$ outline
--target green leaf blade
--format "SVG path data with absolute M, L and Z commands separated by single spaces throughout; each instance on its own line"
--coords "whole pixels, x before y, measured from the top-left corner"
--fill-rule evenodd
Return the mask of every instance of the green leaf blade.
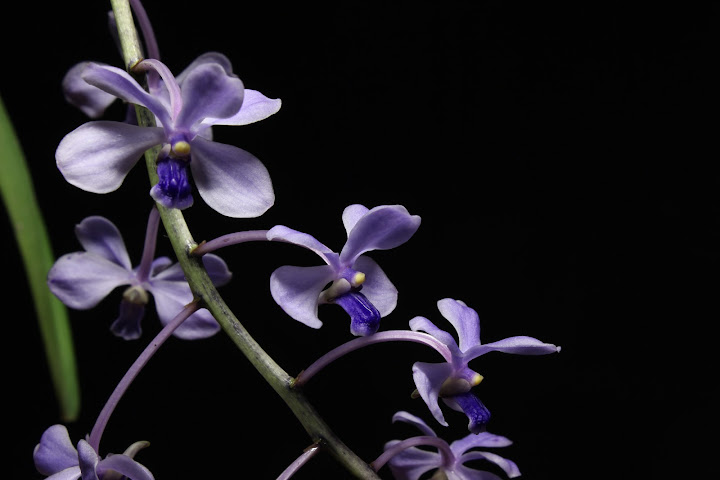
M 67 311 L 65 307 L 48 289 L 46 281 L 47 273 L 55 260 L 41 211 L 37 202 L 32 181 L 22 150 L 7 112 L 0 97 L 0 185 L 0 192 L 8 214 L 23 261 L 39 324 L 51 377 L 59 404 L 60 414 L 63 421 L 72 421 L 77 418 L 80 408 L 80 393 L 74 349 Z

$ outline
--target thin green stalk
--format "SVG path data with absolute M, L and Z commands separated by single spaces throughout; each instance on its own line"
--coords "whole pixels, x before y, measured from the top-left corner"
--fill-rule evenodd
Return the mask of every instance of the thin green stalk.
M 0 98 L 0 158 L 2 173 L 0 173 L 0 191 L 10 219 L 25 268 L 39 324 L 51 377 L 59 404 L 61 419 L 66 422 L 73 421 L 77 418 L 80 408 L 80 394 L 73 342 L 66 308 L 50 291 L 46 283 L 47 273 L 55 261 L 43 217 L 35 196 L 32 180 L 20 145 L 11 122 Z
M 190 232 L 181 211 L 174 209 L 168 209 L 158 204 L 158 208 L 164 227 L 194 295 L 200 301 L 200 305 L 209 310 L 232 341 L 285 402 L 313 440 L 333 455 L 355 477 L 363 479 L 379 479 L 374 470 L 343 443 L 322 419 L 299 389 L 292 388 L 294 379 L 283 370 L 261 347 L 251 336 L 226 304 L 212 283 L 203 265 L 201 258 L 189 254 L 197 245 Z M 117 24 L 125 62 L 130 70 L 143 58 L 127 0 L 111 0 Z M 157 183 L 156 164 L 158 148 L 146 151 L 145 157 L 151 184 Z M 154 120 L 148 110 L 137 106 L 138 118 L 140 126 L 154 126 Z

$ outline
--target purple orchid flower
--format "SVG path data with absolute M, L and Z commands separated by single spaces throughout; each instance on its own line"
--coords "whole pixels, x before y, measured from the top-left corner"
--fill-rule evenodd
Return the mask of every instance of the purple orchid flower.
M 147 149 L 161 145 L 157 163 L 158 182 L 150 191 L 154 199 L 167 208 L 188 208 L 193 202 L 188 172 L 189 167 L 200 195 L 208 205 L 223 215 L 234 217 L 255 217 L 263 214 L 274 202 L 273 187 L 267 170 L 257 158 L 240 148 L 211 141 L 211 126 L 216 125 L 244 125 L 261 120 L 277 112 L 281 105 L 280 99 L 269 99 L 257 91 L 244 89 L 243 83 L 233 73 L 229 60 L 221 54 L 212 52 L 198 58 L 176 78 L 161 61 L 150 59 L 142 61 L 137 68 L 160 76 L 163 81 L 155 82 L 148 93 L 124 70 L 90 61 L 73 67 L 64 79 L 65 97 L 92 117 L 99 117 L 114 97 L 148 108 L 156 117 L 159 127 L 146 127 L 111 121 L 90 121 L 64 137 L 56 152 L 57 165 L 66 180 L 81 189 L 95 193 L 108 193 L 119 188 L 127 174 Z
M 419 396 L 423 399 L 438 422 L 444 426 L 448 425 L 438 404 L 440 397 L 451 408 L 465 413 L 469 420 L 469 430 L 474 433 L 479 433 L 484 429 L 490 417 L 490 413 L 482 403 L 470 390 L 482 381 L 483 377 L 468 367 L 470 361 L 491 351 L 528 355 L 539 355 L 559 352 L 561 348 L 527 336 L 517 336 L 486 344 L 481 344 L 479 318 L 477 312 L 461 301 L 447 298 L 437 302 L 439 311 L 453 326 L 458 334 L 459 346 L 451 334 L 438 328 L 429 319 L 422 317 L 415 317 L 410 322 L 410 328 L 414 331 L 424 331 L 446 345 L 452 354 L 452 362 L 440 363 L 416 362 L 413 366 L 413 376 Z
M 310 267 L 284 266 L 275 270 L 271 276 L 270 287 L 273 298 L 284 311 L 293 318 L 313 328 L 320 328 L 322 324 L 318 317 L 318 304 L 333 303 L 340 305 L 351 317 L 350 333 L 357 336 L 371 335 L 378 330 L 380 318 L 389 314 L 396 306 L 398 292 L 378 264 L 370 258 L 361 254 L 373 250 L 384 250 L 396 247 L 408 241 L 420 226 L 420 217 L 409 213 L 405 208 L 399 205 L 379 206 L 372 209 L 357 204 L 346 207 L 341 217 L 347 233 L 347 240 L 339 254 L 334 252 L 310 235 L 280 225 L 268 230 L 267 239 L 289 242 L 312 250 L 325 261 L 326 265 Z
M 65 426 L 58 424 L 52 426 L 45 431 L 41 437 L 40 443 L 34 448 L 33 457 L 36 468 L 41 474 L 46 475 L 48 480 L 111 480 L 126 478 L 133 480 L 154 480 L 153 476 L 148 469 L 133 459 L 136 452 L 141 448 L 147 446 L 147 442 L 138 442 L 132 445 L 122 454 L 113 454 L 101 459 L 93 447 L 86 440 L 79 440 L 77 450 L 73 445 Z
M 114 334 L 127 340 L 140 338 L 141 332 L 141 321 L 144 315 L 144 307 L 149 300 L 148 292 L 153 295 L 158 316 L 164 326 L 194 298 L 181 267 L 165 256 L 153 260 L 158 222 L 157 210 L 153 209 L 149 222 L 145 248 L 141 264 L 133 269 L 122 237 L 116 226 L 108 220 L 98 216 L 88 217 L 75 227 L 75 233 L 85 251 L 66 254 L 57 260 L 48 274 L 48 284 L 51 291 L 68 307 L 81 310 L 93 308 L 116 287 L 130 285 L 123 294 L 118 318 L 112 323 L 111 330 Z M 173 334 L 181 339 L 199 339 L 214 335 L 220 328 L 212 315 L 206 310 L 202 309 L 190 316 Z M 215 255 L 204 255 L 203 262 L 215 285 L 223 285 L 230 281 L 231 273 L 223 260 Z
M 515 463 L 496 454 L 485 451 L 471 450 L 475 448 L 493 448 L 509 446 L 512 442 L 505 437 L 485 432 L 469 435 L 448 445 L 444 440 L 438 438 L 434 431 L 419 417 L 400 411 L 393 416 L 393 422 L 402 421 L 413 425 L 421 431 L 425 437 L 414 437 L 405 441 L 395 440 L 389 442 L 384 446 L 385 451 L 394 455 L 387 461 L 395 480 L 417 480 L 424 474 L 434 469 L 439 471 L 431 478 L 445 478 L 449 480 L 500 480 L 499 476 L 487 471 L 482 471 L 467 467 L 465 463 L 474 460 L 484 460 L 499 466 L 511 479 L 520 476 L 520 471 Z M 412 444 L 435 446 L 439 452 L 430 451 L 418 448 Z

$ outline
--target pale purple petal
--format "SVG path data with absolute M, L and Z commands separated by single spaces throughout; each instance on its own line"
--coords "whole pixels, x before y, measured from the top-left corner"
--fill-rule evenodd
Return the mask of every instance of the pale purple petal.
M 75 467 L 70 467 L 64 470 L 54 474 L 46 478 L 45 480 L 78 480 L 81 476 L 80 466 L 73 466 Z
M 269 174 L 264 165 L 253 155 L 239 148 L 206 140 L 197 135 L 191 143 L 192 147 L 191 169 L 199 194 L 211 208 L 226 216 L 237 218 L 247 218 L 260 216 L 274 204 L 275 196 Z
M 448 298 L 436 302 L 440 312 L 454 327 L 458 333 L 459 345 L 460 350 L 464 352 L 472 347 L 480 344 L 480 324 L 478 314 L 471 308 L 461 301 Z
M 184 307 L 193 301 L 193 296 L 188 284 L 184 279 L 180 281 L 172 281 L 164 280 L 162 274 L 149 279 L 150 291 L 153 295 L 158 316 L 162 324 L 165 325 L 181 312 Z M 210 337 L 218 332 L 220 328 L 212 315 L 207 310 L 203 309 L 194 313 L 177 328 L 173 334 L 179 338 L 191 340 Z M 177 268 L 176 264 L 163 272 Z
M 461 439 L 455 441 L 450 444 L 451 450 L 455 453 L 456 457 L 461 457 L 464 453 L 473 448 L 495 448 L 509 446 L 513 442 L 506 437 L 486 432 L 481 432 L 477 434 L 471 434 Z
M 447 363 L 435 363 L 415 362 L 412 368 L 414 381 L 419 394 L 427 405 L 431 413 L 441 425 L 448 426 L 448 424 L 445 420 L 438 403 L 439 392 L 445 380 L 451 376 L 453 371 L 452 366 Z
M 342 219 L 344 227 L 346 231 L 346 235 L 349 237 L 351 231 L 359 219 L 366 215 L 369 211 L 368 208 L 360 204 L 354 204 L 345 208 L 342 215 Z
M 221 125 L 238 126 L 250 124 L 264 119 L 278 112 L 281 107 L 281 99 L 270 99 L 258 91 L 245 89 L 243 101 L 239 111 L 233 115 L 227 118 L 219 118 L 207 117 L 202 123 L 209 126 L 214 125 Z
M 176 262 L 174 262 L 168 257 L 163 256 L 154 259 L 151 265 L 150 270 L 149 278 L 151 282 L 155 281 L 178 282 L 186 282 L 185 274 L 180 264 Z
M 462 355 L 453 336 L 447 332 L 439 328 L 427 318 L 420 316 L 418 316 L 410 320 L 409 325 L 412 331 L 421 331 L 430 334 L 448 347 L 451 351 L 453 355 L 458 357 Z
M 171 124 L 170 116 L 166 107 L 159 98 L 154 97 L 147 92 L 124 70 L 114 67 L 90 62 L 83 71 L 82 76 L 86 82 L 130 103 L 144 106 L 150 110 L 158 119 L 162 124 L 167 126 Z
M 111 470 L 119 473 L 131 480 L 154 480 L 154 477 L 148 469 L 128 456 L 121 454 L 111 455 L 99 462 L 98 469 L 103 470 Z
M 107 193 L 118 189 L 128 173 L 147 149 L 163 142 L 165 137 L 164 129 L 156 127 L 141 127 L 118 122 L 106 121 L 93 121 L 82 125 L 65 136 L 60 143 L 55 153 L 57 166 L 66 180 L 74 186 L 93 193 Z
M 184 340 L 196 340 L 211 337 L 220 331 L 220 326 L 212 315 L 208 310 L 202 309 L 193 314 L 176 329 L 173 335 Z
M 392 418 L 392 422 L 401 421 L 413 425 L 421 431 L 425 435 L 429 436 L 438 437 L 437 436 L 433 429 L 426 424 L 421 418 L 404 411 L 399 411 L 394 414 Z
M 114 289 L 121 285 L 131 284 L 134 278 L 133 274 L 117 264 L 95 254 L 83 252 L 74 252 L 63 256 L 58 259 L 48 273 L 48 285 L 51 291 L 68 307 L 76 309 L 88 309 L 94 307 Z
M 78 443 L 79 464 L 82 475 L 82 480 L 98 480 L 97 470 L 97 464 L 99 463 L 99 459 L 98 455 L 90 444 L 84 440 L 80 440 Z
M 439 468 L 442 464 L 442 457 L 438 453 L 420 449 L 416 447 L 410 447 L 397 454 L 388 461 L 388 466 L 396 480 L 418 480 L 425 473 L 433 469 Z M 386 443 L 384 449 L 386 450 L 392 447 L 400 441 L 394 440 Z
M 232 279 L 232 273 L 229 269 L 228 266 L 224 260 L 218 256 L 213 254 L 207 254 L 202 257 L 204 266 L 214 286 L 224 286 Z
M 397 305 L 398 291 L 388 278 L 384 272 L 374 260 L 366 256 L 360 256 L 356 261 L 352 268 L 366 275 L 361 291 L 380 313 L 383 317 L 391 313 Z
M 270 283 L 271 294 L 276 303 L 292 318 L 314 328 L 320 328 L 322 324 L 318 317 L 318 298 L 325 285 L 334 278 L 334 271 L 330 266 L 322 265 L 323 266 L 307 267 L 284 266 L 275 270 L 271 276 Z
M 460 464 L 457 464 L 453 472 L 449 472 L 447 476 L 448 480 L 503 480 L 501 477 L 491 472 L 475 470 Z
M 353 263 L 356 258 L 363 253 L 372 250 L 382 250 L 394 248 L 409 240 L 419 227 L 420 223 L 420 216 L 410 215 L 406 209 L 400 205 L 376 206 L 356 222 L 349 234 L 348 239 L 340 254 L 341 262 L 346 263 Z
M 210 63 L 219 64 L 224 70 L 227 75 L 233 75 L 231 62 L 224 54 L 217 52 L 207 52 L 199 56 L 188 65 L 176 78 L 177 83 L 182 87 L 185 79 L 193 70 L 203 65 Z
M 71 441 L 66 427 L 64 425 L 56 424 L 45 430 L 41 437 L 40 442 L 36 446 L 33 453 L 33 459 L 37 470 L 44 475 L 50 475 L 78 465 L 78 453 Z
M 514 462 L 491 452 L 485 452 L 475 451 L 473 452 L 469 452 L 458 459 L 458 463 L 464 464 L 465 463 L 472 460 L 486 460 L 497 465 L 506 473 L 509 478 L 515 478 L 521 475 L 519 468 Z M 485 479 L 486 477 L 479 476 L 481 477 L 469 477 L 474 478 Z M 469 468 L 463 466 L 463 468 Z
M 467 350 L 463 355 L 466 362 L 471 360 L 491 351 L 499 351 L 504 353 L 508 353 L 524 355 L 541 355 L 559 352 L 561 347 L 542 342 L 536 338 L 525 336 L 515 336 L 483 345 L 477 345 Z
M 151 268 L 151 281 L 186 282 L 184 271 L 179 263 L 173 263 L 168 257 L 160 257 L 155 259 Z M 207 254 L 202 257 L 204 265 L 210 278 L 215 286 L 222 286 L 228 283 L 231 279 L 232 275 L 225 261 L 216 255 L 212 254 Z
M 240 109 L 243 102 L 244 86 L 239 78 L 227 74 L 221 65 L 213 63 L 206 63 L 194 68 L 184 79 L 181 92 L 183 101 L 183 107 L 176 119 L 174 125 L 177 129 L 190 130 L 197 124 L 207 117 L 216 118 L 227 118 L 237 113 Z
M 281 241 L 301 246 L 316 253 L 329 265 L 337 272 L 340 270 L 339 255 L 331 250 L 326 246 L 310 235 L 290 228 L 282 225 L 277 225 L 269 230 L 266 235 L 268 240 L 273 241 Z
M 80 110 L 91 118 L 99 118 L 109 106 L 117 99 L 115 96 L 87 83 L 81 75 L 85 68 L 90 62 L 82 62 L 71 67 L 62 80 L 62 88 L 64 95 L 66 101 Z
M 75 228 L 75 232 L 76 236 L 86 252 L 95 254 L 115 263 L 129 271 L 133 268 L 124 242 L 121 233 L 111 221 L 103 217 L 97 216 L 91 216 L 82 220 Z

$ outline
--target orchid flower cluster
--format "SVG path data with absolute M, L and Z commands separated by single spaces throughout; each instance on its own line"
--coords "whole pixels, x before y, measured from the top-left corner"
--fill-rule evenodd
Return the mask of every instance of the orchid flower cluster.
M 34 451 L 35 468 L 49 479 L 154 479 L 152 473 L 134 458 L 147 443 L 139 440 L 121 454 L 100 455 L 100 442 L 111 413 L 137 375 L 169 336 L 198 342 L 225 330 L 293 410 L 311 435 L 312 446 L 276 477 L 288 479 L 319 450 L 326 449 L 357 478 L 374 478 L 386 463 L 395 479 L 416 480 L 434 470 L 434 479 L 474 480 L 500 478 L 495 474 L 465 465 L 479 459 L 513 479 L 521 474 L 515 463 L 486 449 L 505 447 L 512 441 L 488 431 L 491 414 L 473 389 L 484 378 L 468 364 L 490 351 L 526 355 L 557 353 L 561 348 L 531 337 L 517 336 L 481 344 L 478 312 L 462 301 L 446 297 L 436 302 L 440 314 L 455 330 L 457 337 L 423 316 L 412 318 L 406 330 L 381 330 L 381 320 L 395 310 L 399 291 L 369 252 L 393 249 L 411 240 L 422 220 L 400 205 L 346 206 L 341 219 L 347 235 L 346 243 L 335 251 L 311 235 L 285 226 L 231 233 L 199 245 L 191 241 L 185 224 L 181 212 L 194 204 L 194 188 L 205 203 L 220 214 L 234 218 L 259 217 L 275 203 L 271 176 L 261 161 L 241 148 L 213 141 L 213 125 L 241 126 L 262 120 L 280 111 L 281 101 L 244 87 L 227 57 L 214 51 L 200 56 L 176 76 L 159 60 L 151 27 L 138 0 L 130 2 L 142 29 L 148 57 L 125 58 L 128 70 L 88 61 L 71 67 L 62 83 L 68 101 L 93 119 L 64 136 L 56 151 L 56 165 L 68 183 L 94 194 L 116 191 L 142 155 L 155 174 L 147 191 L 150 212 L 140 263 L 132 263 L 123 236 L 111 220 L 98 215 L 85 218 L 74 228 L 81 250 L 60 256 L 49 272 L 47 282 L 52 293 L 71 309 L 92 309 L 118 288 L 124 289 L 117 314 L 109 329 L 125 341 L 141 339 L 146 307 L 152 299 L 162 328 L 118 384 L 87 437 L 73 444 L 64 425 L 53 425 L 45 431 Z M 422 419 L 404 410 L 403 403 L 391 420 L 413 424 L 422 435 L 387 442 L 375 461 L 363 461 L 338 440 L 310 406 L 301 388 L 332 361 L 375 342 L 417 342 L 435 350 L 443 359 L 439 363 L 416 362 L 412 365 L 413 397 L 422 399 L 431 418 L 443 427 L 449 425 L 441 406 L 466 414 L 469 434 L 448 444 Z M 259 348 L 222 301 L 215 288 L 232 282 L 230 267 L 215 252 L 221 248 L 256 241 L 280 242 L 301 247 L 319 256 L 319 265 L 278 267 L 268 279 L 271 297 L 290 318 L 317 330 L 322 326 L 320 305 L 337 305 L 347 313 L 351 338 L 324 355 L 293 379 Z M 138 118 L 122 121 L 98 119 L 117 98 L 136 109 Z M 177 253 L 177 260 L 154 256 L 161 222 Z M 114 11 L 116 22 L 135 25 L 126 12 Z M 139 51 L 138 39 L 120 36 L 125 52 L 128 45 Z

